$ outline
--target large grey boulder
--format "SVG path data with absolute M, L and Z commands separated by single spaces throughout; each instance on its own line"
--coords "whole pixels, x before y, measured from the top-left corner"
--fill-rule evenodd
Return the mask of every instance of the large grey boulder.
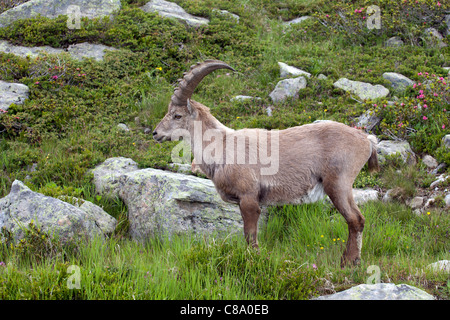
M 143 240 L 149 237 L 162 235 L 169 236 L 181 233 L 187 233 L 208 234 L 214 232 L 224 233 L 242 232 L 242 219 L 238 205 L 227 203 L 222 200 L 216 190 L 212 181 L 188 175 L 161 170 L 148 168 L 125 173 L 119 177 L 119 195 L 128 207 L 128 215 L 130 226 L 130 236 L 136 240 Z
M 403 91 L 409 86 L 411 86 L 415 83 L 412 80 L 401 74 L 393 72 L 386 72 L 382 74 L 383 78 L 389 81 L 394 89 L 398 90 Z
M 274 89 L 269 95 L 274 103 L 278 103 L 283 101 L 288 98 L 297 96 L 300 90 L 306 88 L 307 82 L 305 77 L 301 76 L 296 78 L 287 79 L 279 81 Z
M 10 105 L 14 103 L 15 104 L 22 104 L 28 97 L 29 93 L 29 89 L 26 85 L 18 83 L 11 83 L 0 80 L 0 110 L 7 111 Z
M 160 16 L 168 18 L 173 18 L 181 21 L 185 23 L 189 26 L 196 27 L 208 24 L 209 20 L 205 18 L 199 17 L 194 16 L 188 13 L 181 7 L 176 3 L 163 0 L 154 0 L 147 2 L 144 6 L 140 7 L 143 11 L 148 12 L 157 12 Z
M 87 17 L 91 19 L 96 17 L 109 16 L 121 8 L 121 0 L 31 0 L 6 11 L 0 14 L 0 27 L 4 27 L 19 19 L 27 19 L 39 15 L 50 18 L 55 18 L 60 15 L 70 15 L 75 5 L 79 9 L 80 17 Z
M 383 140 L 378 143 L 377 147 L 377 151 L 380 163 L 384 163 L 386 155 L 392 156 L 398 154 L 402 159 L 406 163 L 416 163 L 415 155 L 407 141 L 397 141 Z
M 434 300 L 433 296 L 422 290 L 406 284 L 402 284 L 396 285 L 392 283 L 380 283 L 376 284 L 362 284 L 341 292 L 316 298 L 315 300 Z
M 4 228 L 13 233 L 15 238 L 20 239 L 24 233 L 23 229 L 33 222 L 38 227 L 54 236 L 57 235 L 62 242 L 66 242 L 80 237 L 84 238 L 103 237 L 104 233 L 98 224 L 102 225 L 102 220 L 111 220 L 112 217 L 102 217 L 108 214 L 95 208 L 96 212 L 92 216 L 92 207 L 82 209 L 61 200 L 57 199 L 32 191 L 20 181 L 15 180 L 12 185 L 10 193 L 4 198 L 0 199 L 0 230 Z
M 362 100 L 374 99 L 386 97 L 389 93 L 388 89 L 381 85 L 371 85 L 373 84 L 357 81 L 353 81 L 346 78 L 341 78 L 333 84 L 335 87 L 354 94 L 358 96 Z

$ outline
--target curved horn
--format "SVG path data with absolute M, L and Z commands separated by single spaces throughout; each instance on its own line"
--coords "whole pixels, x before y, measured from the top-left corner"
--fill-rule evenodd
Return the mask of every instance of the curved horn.
M 177 106 L 187 106 L 187 100 L 190 99 L 195 89 L 204 77 L 215 70 L 223 68 L 232 70 L 233 71 L 237 71 L 225 63 L 221 61 L 217 60 L 205 60 L 204 62 L 191 66 L 191 68 L 188 72 L 184 74 L 183 78 L 178 80 L 179 81 L 179 85 L 175 90 L 172 96 L 171 101 L 172 105 Z

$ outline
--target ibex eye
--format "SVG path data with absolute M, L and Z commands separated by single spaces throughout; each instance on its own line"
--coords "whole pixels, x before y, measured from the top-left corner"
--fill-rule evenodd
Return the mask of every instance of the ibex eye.
M 174 119 L 177 120 L 181 119 L 183 117 L 180 115 L 174 115 Z

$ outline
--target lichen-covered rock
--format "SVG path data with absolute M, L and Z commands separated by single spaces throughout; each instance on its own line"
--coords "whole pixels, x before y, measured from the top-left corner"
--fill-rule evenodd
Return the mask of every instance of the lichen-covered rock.
M 280 68 L 280 77 L 283 78 L 291 76 L 305 76 L 309 78 L 311 77 L 311 74 L 307 72 L 292 66 L 290 66 L 282 62 L 278 62 L 278 64 Z
M 55 54 L 68 53 L 73 59 L 80 60 L 84 58 L 92 58 L 98 61 L 102 60 L 107 50 L 112 51 L 118 50 L 115 48 L 99 44 L 92 44 L 87 42 L 71 45 L 67 49 L 67 50 L 59 48 L 53 48 L 48 46 L 28 47 L 15 45 L 5 40 L 0 40 L 0 52 L 9 53 L 25 58 L 28 57 L 34 58 L 41 54 L 45 53 L 50 54 Z
M 133 171 L 138 170 L 138 166 L 136 162 L 129 158 L 121 157 L 113 157 L 115 158 L 110 158 L 105 161 L 91 170 L 94 176 L 93 181 L 97 192 L 107 197 L 112 198 L 117 198 L 119 193 L 119 178 L 122 174 Z
M 376 284 L 362 284 L 341 292 L 316 298 L 315 300 L 434 300 L 433 296 L 422 290 L 412 286 L 404 284 L 396 285 L 392 283 L 380 283 Z
M 0 80 L 0 110 L 7 111 L 10 105 L 14 103 L 15 104 L 23 104 L 24 100 L 28 98 L 29 93 L 29 89 L 26 85 L 18 83 L 11 83 Z
M 152 0 L 145 4 L 141 9 L 146 12 L 157 12 L 160 16 L 168 18 L 174 18 L 181 21 L 185 23 L 189 26 L 196 27 L 208 24 L 209 20 L 205 18 L 199 17 L 194 16 L 188 13 L 181 7 L 176 3 L 163 0 Z
M 346 78 L 341 78 L 332 85 L 343 90 L 354 94 L 358 96 L 362 100 L 382 98 L 387 96 L 389 93 L 388 89 L 381 85 L 371 85 L 373 84 L 357 81 L 353 81 Z
M 55 18 L 60 15 L 67 15 L 70 10 L 73 6 L 77 6 L 80 10 L 80 17 L 87 17 L 91 19 L 97 17 L 108 16 L 121 8 L 121 0 L 31 0 L 6 11 L 0 14 L 0 27 L 4 27 L 19 19 L 27 19 L 39 15 L 50 18 Z
M 380 163 L 384 163 L 386 155 L 392 156 L 398 154 L 402 159 L 406 163 L 416 163 L 415 155 L 411 148 L 411 147 L 407 141 L 397 141 L 383 140 L 378 143 L 377 147 L 377 151 Z
M 288 98 L 295 97 L 298 95 L 300 89 L 305 89 L 307 83 L 305 77 L 301 76 L 300 77 L 289 79 L 279 81 L 274 89 L 269 95 L 274 103 L 278 103 L 283 101 Z
M 33 58 L 38 56 L 39 54 L 44 52 L 50 54 L 59 54 L 65 51 L 63 49 L 55 48 L 48 46 L 28 47 L 15 45 L 5 40 L 0 40 L 0 52 L 9 53 L 19 56 L 23 58 L 29 57 Z
M 393 72 L 386 72 L 382 74 L 383 78 L 389 81 L 394 89 L 400 90 L 402 91 L 406 90 L 407 87 L 410 86 L 414 85 L 414 81 L 401 74 Z
M 133 239 L 142 240 L 155 235 L 165 235 L 170 236 L 174 234 L 190 232 L 199 233 L 224 232 L 228 233 L 242 230 L 242 220 L 238 205 L 223 202 L 218 194 L 212 181 L 192 176 L 150 168 L 130 172 L 122 174 L 119 179 L 119 195 L 128 207 L 128 215 L 130 226 L 130 233 Z
M 79 237 L 90 238 L 98 236 L 103 237 L 103 232 L 98 226 L 94 217 L 89 215 L 81 209 L 64 201 L 57 199 L 32 191 L 20 181 L 15 180 L 12 185 L 10 193 L 4 198 L 0 199 L 0 229 L 4 228 L 13 233 L 16 239 L 20 239 L 23 235 L 23 230 L 32 222 L 44 231 L 54 236 L 56 236 L 64 243 Z

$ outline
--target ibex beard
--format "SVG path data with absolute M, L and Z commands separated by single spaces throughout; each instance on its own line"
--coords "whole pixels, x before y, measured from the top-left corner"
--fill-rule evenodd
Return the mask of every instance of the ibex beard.
M 194 155 L 193 167 L 198 168 L 212 181 L 223 200 L 239 204 L 244 226 L 244 235 L 249 244 L 257 249 L 257 223 L 261 212 L 259 204 L 279 204 L 315 202 L 327 194 L 337 209 L 344 217 L 348 225 L 349 234 L 346 248 L 340 264 L 358 263 L 361 257 L 362 237 L 365 220 L 353 199 L 352 188 L 354 180 L 366 162 L 370 171 L 379 169 L 376 148 L 376 138 L 337 122 L 323 122 L 294 127 L 283 130 L 248 129 L 234 130 L 223 125 L 211 114 L 209 108 L 190 99 L 195 88 L 206 75 L 217 69 L 223 68 L 235 70 L 223 62 L 215 60 L 208 60 L 203 63 L 195 65 L 184 76 L 171 99 L 168 112 L 154 130 L 153 135 L 156 141 L 178 140 L 180 136 L 190 147 Z

